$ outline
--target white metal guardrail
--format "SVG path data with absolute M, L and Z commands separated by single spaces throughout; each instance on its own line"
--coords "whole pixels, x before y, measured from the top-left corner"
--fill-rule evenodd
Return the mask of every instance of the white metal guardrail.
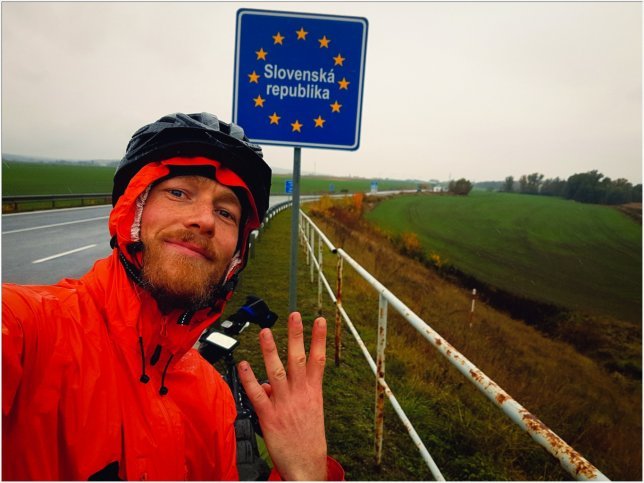
M 293 201 L 289 200 L 272 206 L 268 209 L 260 226 L 258 229 L 251 232 L 249 239 L 249 254 L 252 259 L 255 255 L 255 247 L 256 241 L 259 236 L 269 223 L 272 218 L 282 211 L 286 209 L 291 207 Z
M 387 384 L 385 378 L 385 355 L 388 307 L 392 307 L 473 384 L 514 422 L 559 461 L 563 468 L 578 480 L 609 480 L 606 476 L 520 404 L 458 351 L 342 249 L 334 246 L 328 238 L 307 215 L 300 211 L 300 239 L 306 251 L 307 262 L 310 266 L 310 280 L 314 282 L 314 270 L 317 270 L 318 306 L 322 307 L 322 290 L 323 286 L 336 306 L 335 335 L 335 364 L 339 364 L 341 358 L 340 347 L 342 321 L 343 319 L 357 342 L 376 378 L 375 439 L 375 453 L 377 465 L 381 463 L 384 419 L 384 399 L 386 395 L 414 442 L 434 477 L 438 480 L 444 480 L 440 471 Z M 342 289 L 343 269 L 346 262 L 379 293 L 377 356 L 375 362 L 342 305 Z M 322 271 L 324 246 L 337 257 L 336 290 L 334 291 Z M 316 254 L 316 237 L 317 241 L 317 259 Z

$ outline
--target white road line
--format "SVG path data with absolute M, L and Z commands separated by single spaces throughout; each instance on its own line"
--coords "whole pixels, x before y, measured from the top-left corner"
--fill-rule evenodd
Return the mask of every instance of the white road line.
M 111 205 L 92 205 L 88 206 L 77 207 L 67 208 L 63 208 L 47 209 L 30 211 L 26 212 L 10 213 L 2 214 L 2 218 L 11 217 L 21 217 L 32 215 L 37 215 L 39 214 L 56 212 L 57 213 L 73 211 L 84 210 L 95 210 L 109 206 L 110 212 L 112 208 Z
M 19 229 L 2 232 L 2 235 L 17 233 L 42 229 L 61 226 L 72 224 L 81 223 L 99 220 L 106 219 L 109 217 L 107 216 L 101 216 L 103 217 L 98 217 L 86 219 L 67 222 L 61 222 L 61 223 L 45 225 L 34 227 Z
M 53 255 L 48 257 L 33 261 L 32 264 L 36 264 L 51 260 L 60 257 L 64 256 L 81 251 L 97 246 L 97 244 L 93 244 L 75 249 L 61 253 Z

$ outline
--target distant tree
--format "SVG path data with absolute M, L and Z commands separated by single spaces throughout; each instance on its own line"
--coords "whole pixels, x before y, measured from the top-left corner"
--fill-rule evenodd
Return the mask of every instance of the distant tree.
M 468 195 L 472 188 L 472 183 L 464 178 L 462 178 L 455 181 L 454 180 L 450 181 L 448 188 L 449 192 L 459 195 Z
M 519 180 L 520 192 L 526 194 L 538 194 L 544 175 L 535 172 L 529 175 L 522 175 Z
M 611 205 L 627 203 L 633 201 L 641 201 L 641 185 L 634 186 L 624 178 L 612 180 L 596 170 L 593 170 L 585 173 L 577 173 L 569 177 L 564 190 L 563 196 L 568 199 L 586 203 L 609 204 Z
M 602 192 L 603 198 L 602 203 L 609 204 L 624 204 L 632 201 L 633 197 L 633 185 L 623 178 L 620 178 L 611 182 L 609 178 L 605 178 L 602 182 L 603 194 Z M 608 183 L 604 183 L 607 179 Z
M 600 203 L 600 197 L 598 193 L 600 192 L 599 185 L 601 179 L 604 176 L 596 170 L 585 173 L 578 173 L 573 175 L 568 178 L 564 195 L 565 198 L 588 203 Z
M 537 173 L 533 173 L 528 176 L 528 184 L 530 194 L 535 194 L 539 193 L 542 182 L 544 175 Z
M 561 179 L 559 177 L 552 179 L 547 179 L 541 184 L 540 194 L 550 196 L 563 196 L 565 191 L 566 185 L 566 181 Z
M 507 177 L 506 177 L 503 185 L 501 190 L 504 192 L 513 192 L 514 190 L 514 180 L 513 176 L 509 176 Z

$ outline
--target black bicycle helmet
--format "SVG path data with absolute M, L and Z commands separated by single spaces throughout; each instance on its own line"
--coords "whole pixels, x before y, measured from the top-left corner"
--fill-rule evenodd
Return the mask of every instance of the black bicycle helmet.
M 261 147 L 249 141 L 241 127 L 233 123 L 228 124 L 220 120 L 213 114 L 203 112 L 192 114 L 175 113 L 167 115 L 155 122 L 147 125 L 136 131 L 128 144 L 125 155 L 117 167 L 114 177 L 112 201 L 114 207 L 132 178 L 142 167 L 149 163 L 179 156 L 184 157 L 201 156 L 216 160 L 235 172 L 246 184 L 253 197 L 261 223 L 268 208 L 271 182 L 271 169 L 264 161 Z

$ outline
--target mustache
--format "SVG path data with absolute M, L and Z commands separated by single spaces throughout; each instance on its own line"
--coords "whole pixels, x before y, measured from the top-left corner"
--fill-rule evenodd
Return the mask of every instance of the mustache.
M 160 238 L 163 240 L 173 242 L 179 242 L 188 243 L 197 247 L 205 254 L 208 259 L 213 260 L 217 259 L 217 254 L 208 239 L 193 232 L 188 230 L 177 229 L 175 230 L 160 233 Z

